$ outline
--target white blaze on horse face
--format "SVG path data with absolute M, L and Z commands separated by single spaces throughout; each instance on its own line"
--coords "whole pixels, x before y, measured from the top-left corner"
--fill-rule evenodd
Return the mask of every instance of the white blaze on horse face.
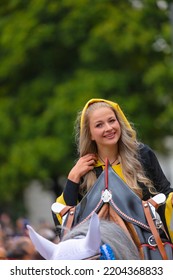
M 64 241 L 60 242 L 59 244 L 55 244 L 46 239 L 35 232 L 32 227 L 28 226 L 27 227 L 29 231 L 29 235 L 38 252 L 46 259 L 49 260 L 76 260 L 85 259 L 100 253 L 101 238 L 100 233 L 100 225 L 98 216 L 94 213 L 91 218 L 88 231 L 86 237 L 82 238 L 75 239 L 71 239 Z

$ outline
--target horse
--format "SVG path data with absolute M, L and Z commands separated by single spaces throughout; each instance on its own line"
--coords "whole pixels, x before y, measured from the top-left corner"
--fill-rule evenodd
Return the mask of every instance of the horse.
M 113 222 L 99 218 L 97 214 L 94 212 L 89 221 L 84 222 L 74 227 L 66 233 L 59 243 L 56 244 L 48 240 L 39 234 L 29 225 L 27 225 L 28 232 L 29 236 L 33 243 L 36 249 L 43 258 L 47 260 L 88 260 L 86 259 L 95 260 L 135 260 L 139 260 L 140 258 L 138 250 L 132 239 L 130 239 L 122 228 Z

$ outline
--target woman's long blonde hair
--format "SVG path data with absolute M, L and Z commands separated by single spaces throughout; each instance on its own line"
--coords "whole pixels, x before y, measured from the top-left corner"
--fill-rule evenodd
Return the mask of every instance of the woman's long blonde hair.
M 97 146 L 95 141 L 91 140 L 91 136 L 89 126 L 89 117 L 91 112 L 101 107 L 106 107 L 111 108 L 115 115 L 120 125 L 121 129 L 121 135 L 118 143 L 118 147 L 121 164 L 122 171 L 126 182 L 133 191 L 142 198 L 142 191 L 138 184 L 139 183 L 143 183 L 149 189 L 150 193 L 157 193 L 150 179 L 146 177 L 145 173 L 141 164 L 138 158 L 139 143 L 136 139 L 136 133 L 134 129 L 130 126 L 128 127 L 123 121 L 121 116 L 112 106 L 105 102 L 95 102 L 88 107 L 85 113 L 84 118 L 82 129 L 80 126 L 80 121 L 82 112 L 79 112 L 76 122 L 75 129 L 76 127 L 76 143 L 77 143 L 79 158 L 89 153 L 93 153 L 97 154 Z M 89 171 L 83 178 L 80 188 L 80 190 L 83 194 L 91 188 L 96 180 L 97 179 L 94 171 Z

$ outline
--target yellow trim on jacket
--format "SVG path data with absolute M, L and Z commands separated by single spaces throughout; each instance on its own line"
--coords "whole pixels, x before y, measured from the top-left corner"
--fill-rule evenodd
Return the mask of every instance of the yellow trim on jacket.
M 112 165 L 112 169 L 118 174 L 121 179 L 125 181 L 122 171 L 121 164 L 119 163 L 120 164 Z M 102 166 L 103 170 L 105 167 L 105 165 L 104 165 L 98 160 L 95 166 L 96 167 Z
M 63 192 L 56 200 L 56 202 L 60 203 L 64 205 L 66 205 L 64 198 Z M 62 219 L 60 215 L 58 214 L 56 214 L 56 216 L 60 224 L 62 224 Z
M 172 231 L 170 227 L 171 225 L 171 220 L 173 216 L 173 208 L 171 200 L 172 198 L 173 192 L 171 192 L 168 197 L 166 201 L 165 212 L 165 217 L 167 226 L 172 243 L 173 241 L 173 228 Z

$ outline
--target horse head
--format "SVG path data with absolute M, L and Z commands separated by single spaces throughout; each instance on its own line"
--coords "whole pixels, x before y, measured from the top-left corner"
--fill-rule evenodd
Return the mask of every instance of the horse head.
M 53 260 L 71 260 L 88 259 L 100 255 L 101 247 L 100 249 L 101 243 L 100 224 L 98 216 L 94 213 L 91 218 L 90 222 L 86 236 L 80 236 L 70 239 L 62 241 L 57 244 L 51 242 L 40 235 L 30 226 L 28 224 L 27 226 L 29 233 L 29 235 L 38 252 L 46 259 Z

